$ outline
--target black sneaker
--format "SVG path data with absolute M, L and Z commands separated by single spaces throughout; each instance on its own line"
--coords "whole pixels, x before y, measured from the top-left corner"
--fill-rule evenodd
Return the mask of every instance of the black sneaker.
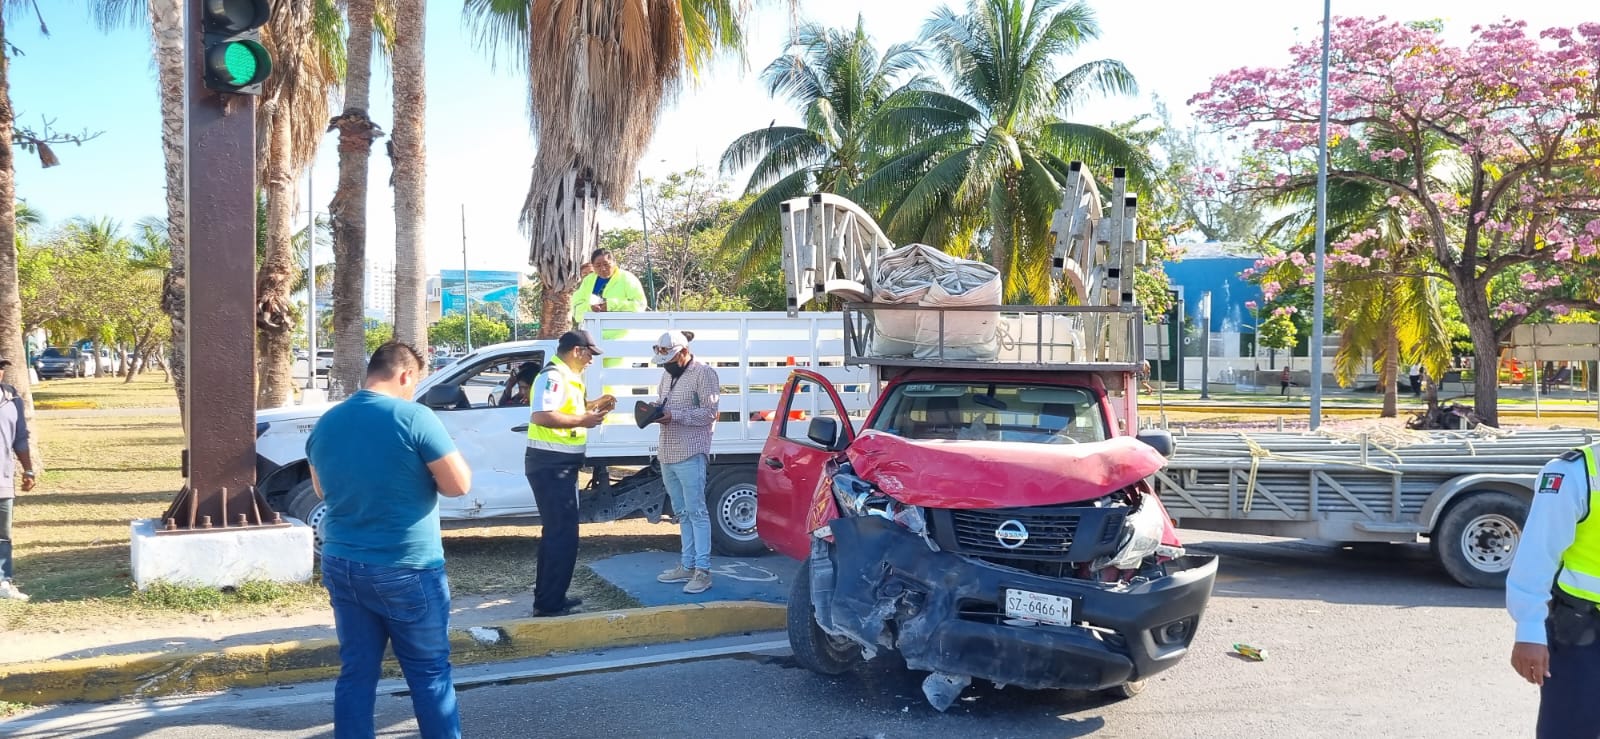
M 543 611 L 536 607 L 532 611 L 533 617 L 557 617 L 571 614 L 573 610 L 582 604 L 582 598 L 567 598 L 560 609 L 553 611 Z

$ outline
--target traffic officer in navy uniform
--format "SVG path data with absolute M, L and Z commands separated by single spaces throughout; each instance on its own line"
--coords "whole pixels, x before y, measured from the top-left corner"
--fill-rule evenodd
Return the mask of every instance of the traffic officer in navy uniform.
M 1546 464 L 1536 482 L 1536 491 L 1507 582 L 1507 608 L 1515 624 L 1515 642 L 1510 659 L 1518 675 L 1542 688 L 1536 735 L 1541 739 L 1600 738 L 1600 703 L 1595 692 L 1600 685 L 1600 515 L 1590 515 L 1600 502 L 1600 443 L 1567 452 Z

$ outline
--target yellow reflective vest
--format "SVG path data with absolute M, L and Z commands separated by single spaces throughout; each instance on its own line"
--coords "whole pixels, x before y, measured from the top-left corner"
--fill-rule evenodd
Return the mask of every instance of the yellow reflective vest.
M 1557 585 L 1568 594 L 1591 602 L 1600 603 L 1600 464 L 1595 446 L 1581 448 L 1585 464 L 1589 498 L 1588 515 L 1577 524 L 1574 541 L 1562 554 L 1562 568 L 1557 577 Z
M 573 371 L 557 356 L 542 370 L 533 383 L 530 405 L 532 411 L 551 410 L 547 407 L 545 394 L 557 392 L 560 396 L 559 404 L 552 410 L 573 415 L 582 415 L 586 408 L 586 392 L 581 375 Z M 583 427 L 565 428 L 550 428 L 530 422 L 528 429 L 528 447 L 559 452 L 580 454 L 585 452 L 588 429 Z

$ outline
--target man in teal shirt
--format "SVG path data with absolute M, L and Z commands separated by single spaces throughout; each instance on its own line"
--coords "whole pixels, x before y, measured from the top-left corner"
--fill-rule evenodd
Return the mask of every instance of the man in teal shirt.
M 584 319 L 591 310 L 602 312 L 638 312 L 648 310 L 648 299 L 639 278 L 617 265 L 615 259 L 606 248 L 594 250 L 590 261 L 593 271 L 583 278 L 572 299 L 572 315 L 574 324 L 581 327 Z
M 438 516 L 438 495 L 461 497 L 470 489 L 470 470 L 432 410 L 411 401 L 425 366 L 420 352 L 406 344 L 391 341 L 378 348 L 369 361 L 364 388 L 323 415 L 306 441 L 313 487 L 324 499 L 322 573 L 334 612 L 341 664 L 333 701 L 336 737 L 373 737 L 376 690 L 385 648 L 391 645 L 408 684 L 421 736 L 460 738 L 459 712 L 451 675 L 448 629 L 450 602 Z

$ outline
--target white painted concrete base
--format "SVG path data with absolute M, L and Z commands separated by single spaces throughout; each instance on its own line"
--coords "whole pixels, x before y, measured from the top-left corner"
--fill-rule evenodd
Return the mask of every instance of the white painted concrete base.
M 307 582 L 313 575 L 313 530 L 296 519 L 285 518 L 289 527 L 156 535 L 156 518 L 132 521 L 131 564 L 135 584 L 141 591 L 157 581 L 196 586 L 234 587 L 246 581 Z
M 327 394 L 325 390 L 318 388 L 305 388 L 300 390 L 300 405 L 310 405 L 323 404 L 327 402 Z

